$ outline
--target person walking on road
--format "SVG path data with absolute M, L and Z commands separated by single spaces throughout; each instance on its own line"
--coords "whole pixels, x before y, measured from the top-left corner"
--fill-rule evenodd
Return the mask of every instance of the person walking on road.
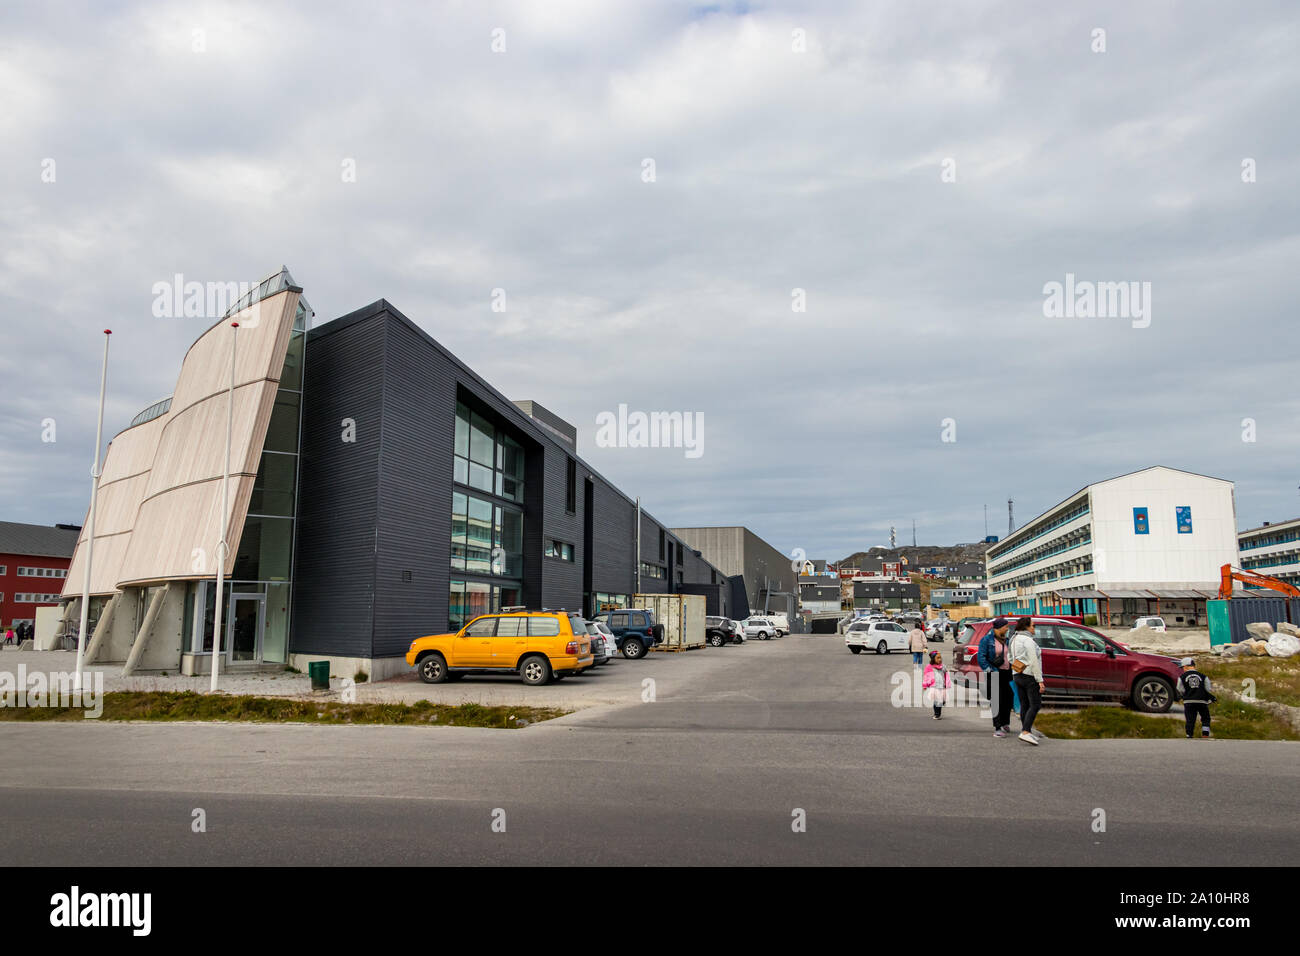
M 1209 704 L 1217 702 L 1217 698 L 1211 691 L 1209 677 L 1196 670 L 1193 658 L 1188 657 L 1181 660 L 1182 673 L 1178 679 L 1176 690 L 1183 703 L 1185 716 L 1186 738 L 1193 739 L 1197 717 L 1201 718 L 1202 738 L 1209 738 L 1211 734 L 1211 720 Z
M 909 633 L 909 645 L 912 655 L 914 666 L 918 668 L 922 666 L 925 654 L 928 649 L 928 641 L 924 631 L 919 622 L 918 622 Z
M 978 645 L 977 662 L 983 673 L 985 695 L 990 704 L 995 737 L 1006 738 L 1010 729 L 1010 718 L 1013 696 L 1012 674 L 1006 635 L 1008 624 L 1006 618 L 998 617 Z
M 943 666 L 941 654 L 937 650 L 929 653 L 929 662 L 924 669 L 922 687 L 927 689 L 929 700 L 933 708 L 933 719 L 938 720 L 942 717 L 941 711 L 943 706 L 947 701 L 948 691 L 952 685 L 952 676 Z
M 1023 617 L 1017 622 L 1015 635 L 1012 641 L 1010 654 L 1013 679 L 1019 693 L 1021 725 L 1020 740 L 1037 746 L 1043 738 L 1043 734 L 1033 731 L 1033 724 L 1041 705 L 1041 695 L 1045 687 L 1042 670 L 1041 650 L 1034 640 L 1034 625 L 1031 617 Z

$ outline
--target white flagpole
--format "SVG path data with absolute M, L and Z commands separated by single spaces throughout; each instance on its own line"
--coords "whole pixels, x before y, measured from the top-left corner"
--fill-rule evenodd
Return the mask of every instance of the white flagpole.
M 214 626 L 210 692 L 215 693 L 218 688 L 218 676 L 221 651 L 221 640 L 223 609 L 224 566 L 228 552 L 228 486 L 230 467 L 231 441 L 233 421 L 233 396 L 235 373 L 238 322 L 231 322 L 232 338 L 230 374 L 228 392 L 228 415 L 220 517 L 221 527 L 221 536 L 218 546 L 218 562 L 214 603 Z
M 97 491 L 100 475 L 100 452 L 106 385 L 109 339 L 112 330 L 104 329 L 104 347 L 94 457 L 91 473 L 92 487 L 86 539 L 85 567 L 80 612 L 74 686 L 76 690 L 81 690 L 85 647 L 87 643 L 88 616 L 92 568 L 93 544 L 95 528 Z

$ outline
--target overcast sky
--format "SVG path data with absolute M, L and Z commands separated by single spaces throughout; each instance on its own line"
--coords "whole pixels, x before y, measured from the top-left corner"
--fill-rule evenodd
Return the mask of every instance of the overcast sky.
M 582 456 L 672 526 L 745 524 L 780 549 L 833 559 L 887 540 L 890 526 L 926 545 L 970 541 L 1006 530 L 1009 496 L 1021 524 L 1087 483 L 1158 463 L 1234 480 L 1239 528 L 1300 515 L 1300 232 L 1300 9 L 1293 3 L 877 3 L 692 4 L 535 1 L 510 4 L 6 3 L 0 13 L 0 520 L 81 523 L 88 499 L 103 328 L 113 328 L 105 440 L 173 386 L 186 347 L 216 318 L 154 317 L 155 282 L 255 280 L 286 263 L 322 322 L 385 297 L 509 397 L 538 401 L 577 426 Z M 703 413 L 703 450 L 596 447 L 596 417 L 618 408 Z M 1149 326 L 1125 317 L 1045 318 L 1044 285 L 1076 281 L 1151 283 Z M 494 289 L 505 289 L 505 312 L 492 311 Z M 44 419 L 55 420 L 56 441 L 42 441 Z

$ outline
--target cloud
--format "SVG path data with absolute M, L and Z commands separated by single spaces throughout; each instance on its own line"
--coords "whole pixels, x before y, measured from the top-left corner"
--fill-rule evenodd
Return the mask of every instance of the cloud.
M 43 522 L 80 520 L 85 508 L 103 327 L 114 327 L 107 433 L 172 387 L 184 350 L 208 323 L 150 315 L 151 285 L 178 272 L 195 281 L 249 281 L 286 262 L 322 321 L 386 297 L 509 396 L 536 399 L 577 425 L 584 456 L 659 518 L 674 524 L 745 523 L 781 549 L 839 558 L 917 520 L 922 543 L 979 539 L 985 502 L 998 514 L 1008 496 L 1025 519 L 1088 482 L 1157 462 L 1236 479 L 1242 526 L 1293 516 L 1297 405 L 1291 389 L 1297 296 L 1296 102 L 1300 21 L 1291 5 L 1140 7 L 1110 2 L 1085 10 L 985 2 L 918 10 L 914 5 L 577 3 L 519 3 L 378 8 L 363 18 L 341 2 L 294 7 L 228 3 L 13 8 L 0 12 L 1 160 L 7 199 L 0 211 L 0 426 L 4 517 Z M 1154 321 L 1139 331 L 1123 320 L 1046 320 L 1041 288 L 1070 272 L 1088 280 L 1152 282 Z M 705 414 L 706 454 L 690 461 L 674 450 L 595 448 L 595 417 L 619 405 Z M 57 448 L 35 446 L 45 416 L 59 420 Z M 1240 419 L 1259 421 L 1258 443 L 1240 442 Z M 1107 53 L 1090 51 L 1092 28 L 1107 29 Z M 956 419 L 958 442 L 940 442 L 941 420 Z M 1240 181 L 1244 157 L 1257 161 L 1258 182 Z M 43 159 L 56 159 L 57 181 L 42 182 Z M 508 311 L 490 310 L 496 288 L 506 290 Z M 807 311 L 792 312 L 792 290 L 804 289 Z M 505 30 L 506 52 L 492 52 L 493 30 Z

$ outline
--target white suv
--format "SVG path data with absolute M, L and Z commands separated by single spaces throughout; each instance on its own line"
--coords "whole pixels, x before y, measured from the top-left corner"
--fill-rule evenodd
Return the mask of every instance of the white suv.
M 1167 630 L 1165 621 L 1160 617 L 1143 617 L 1137 618 L 1131 630 L 1136 630 L 1144 626 L 1156 632 L 1166 632 Z
M 742 622 L 745 638 L 755 638 L 766 641 L 775 636 L 779 636 L 779 632 L 774 622 L 767 618 L 759 617 L 751 617 Z
M 877 654 L 887 654 L 893 650 L 906 651 L 909 646 L 908 631 L 898 623 L 891 621 L 859 621 L 850 626 L 845 633 L 846 646 L 853 654 L 859 654 L 865 649 L 874 649 Z

